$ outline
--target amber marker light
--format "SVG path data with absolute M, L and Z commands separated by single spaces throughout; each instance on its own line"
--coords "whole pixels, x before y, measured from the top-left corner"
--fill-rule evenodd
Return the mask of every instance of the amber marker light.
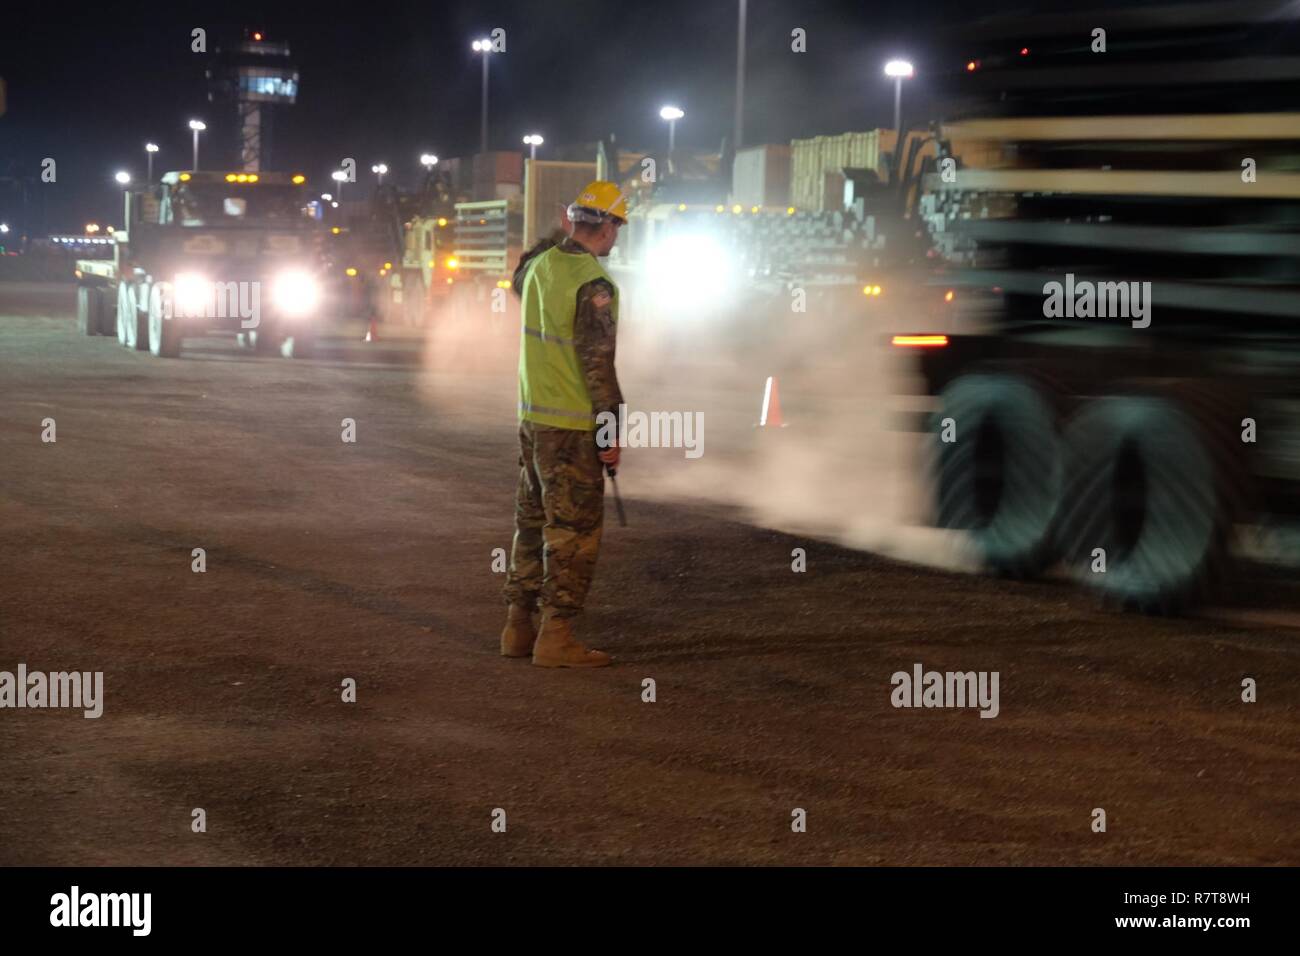
M 942 347 L 948 345 L 948 336 L 940 334 L 930 334 L 926 335 L 896 335 L 892 337 L 891 344 L 895 346 L 906 347 Z

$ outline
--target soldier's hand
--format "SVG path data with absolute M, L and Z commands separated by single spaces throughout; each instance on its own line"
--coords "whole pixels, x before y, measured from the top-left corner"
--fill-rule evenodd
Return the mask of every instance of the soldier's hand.
M 598 456 L 601 462 L 611 467 L 617 467 L 620 459 L 620 447 L 614 446 L 602 450 L 598 452 Z

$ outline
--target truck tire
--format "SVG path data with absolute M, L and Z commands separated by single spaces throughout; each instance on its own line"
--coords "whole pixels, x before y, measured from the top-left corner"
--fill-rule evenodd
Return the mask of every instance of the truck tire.
M 281 340 L 280 354 L 285 358 L 296 359 L 309 359 L 314 356 L 316 344 L 316 336 L 314 330 L 302 329 L 296 329 L 293 334 Z
M 1229 479 L 1231 451 L 1212 436 L 1186 404 L 1164 395 L 1124 394 L 1100 398 L 1085 404 L 1066 426 L 1064 438 L 1067 481 L 1058 528 L 1059 546 L 1071 574 L 1111 603 L 1150 613 L 1173 613 L 1201 599 L 1226 570 L 1236 495 Z
M 147 315 L 140 310 L 137 303 L 137 289 L 129 283 L 121 282 L 118 287 L 117 321 L 118 325 L 118 341 L 129 349 L 144 350 L 148 348 L 148 325 Z
M 176 358 L 180 355 L 182 336 L 182 331 L 179 318 L 166 318 L 160 297 L 151 296 L 147 316 L 147 336 L 148 348 L 151 354 L 158 357 Z
M 1049 386 L 1019 375 L 992 371 L 971 373 L 957 378 L 944 389 L 931 427 L 936 439 L 936 492 L 938 525 L 967 532 L 984 567 L 991 572 L 1018 577 L 1039 575 L 1056 561 L 1054 525 L 1062 481 L 1058 402 Z M 954 440 L 944 441 L 946 431 Z
M 95 286 L 91 289 L 98 334 L 105 336 L 111 336 L 115 335 L 116 322 L 115 307 L 110 298 L 110 291 L 102 286 Z
M 286 335 L 281 327 L 276 324 L 263 322 L 260 327 L 250 332 L 255 352 L 261 356 L 300 359 L 312 357 L 315 347 L 315 330 L 294 330 L 292 334 Z
M 117 291 L 116 322 L 117 339 L 120 344 L 129 348 L 133 346 L 128 337 L 129 324 L 134 312 L 134 302 L 129 284 L 123 282 L 118 284 Z
M 281 337 L 277 328 L 271 323 L 263 320 L 258 327 L 250 330 L 246 334 L 256 355 L 266 357 L 274 357 L 279 355 Z
M 85 285 L 79 285 L 77 291 L 77 329 L 79 333 L 88 336 L 100 335 L 98 308 L 98 296 L 95 288 Z

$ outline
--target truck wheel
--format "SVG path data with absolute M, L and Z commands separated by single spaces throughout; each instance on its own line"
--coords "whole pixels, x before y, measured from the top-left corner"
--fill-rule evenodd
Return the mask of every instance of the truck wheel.
M 133 320 L 136 312 L 132 290 L 128 283 L 123 282 L 118 285 L 116 316 L 117 337 L 119 344 L 129 348 L 135 348 L 130 331 L 133 325 Z
M 157 297 L 151 296 L 147 317 L 147 333 L 148 349 L 153 356 L 173 358 L 178 357 L 180 353 L 182 336 L 179 318 L 166 319 L 162 304 Z
M 124 282 L 119 284 L 117 315 L 118 325 L 118 341 L 128 348 L 136 350 L 144 350 L 148 348 L 148 316 L 138 307 L 137 288 Z
M 78 332 L 87 336 L 99 335 L 98 297 L 95 289 L 85 285 L 80 285 L 77 291 L 77 328 Z
M 1053 525 L 1059 501 L 1062 477 L 1057 405 L 1049 388 L 1021 376 L 996 372 L 979 372 L 958 377 L 943 390 L 932 427 L 937 440 L 937 514 L 939 526 L 967 531 L 986 570 L 1016 577 L 1037 575 L 1055 562 Z
M 106 336 L 115 335 L 116 327 L 115 307 L 111 301 L 109 289 L 97 286 L 92 288 L 92 301 L 98 334 Z
M 1104 397 L 1086 404 L 1066 427 L 1064 437 L 1067 481 L 1058 529 L 1059 546 L 1073 575 L 1109 601 L 1145 612 L 1171 613 L 1198 599 L 1226 568 L 1234 504 L 1229 500 L 1234 494 L 1218 459 L 1228 456 L 1183 404 L 1164 396 L 1135 394 Z
M 315 350 L 316 339 L 314 331 L 298 329 L 293 334 L 282 339 L 280 353 L 283 357 L 293 359 L 308 359 L 313 357 Z
M 262 321 L 257 328 L 250 330 L 247 334 L 256 355 L 267 357 L 274 357 L 278 355 L 282 339 L 276 327 L 270 323 Z

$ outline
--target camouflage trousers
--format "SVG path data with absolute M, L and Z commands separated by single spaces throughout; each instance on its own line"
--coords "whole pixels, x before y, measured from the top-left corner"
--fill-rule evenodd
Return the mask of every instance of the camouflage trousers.
M 603 528 L 604 496 L 603 466 L 599 460 L 593 432 L 549 427 L 525 421 L 520 423 L 520 474 L 516 498 L 513 547 L 505 588 L 505 599 L 511 603 L 550 606 L 556 616 L 574 616 L 582 610 L 593 577 Z

